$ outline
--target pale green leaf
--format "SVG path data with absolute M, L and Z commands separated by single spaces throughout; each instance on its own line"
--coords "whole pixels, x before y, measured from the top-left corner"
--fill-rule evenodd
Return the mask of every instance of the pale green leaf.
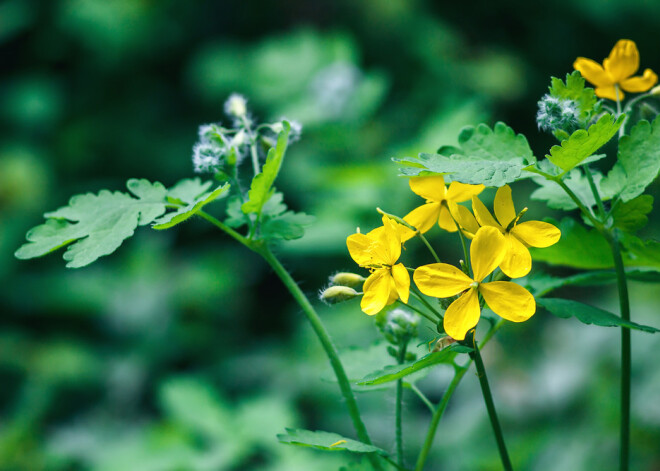
M 527 278 L 516 280 L 525 287 L 536 297 L 541 297 L 560 288 L 567 286 L 594 286 L 612 284 L 616 283 L 617 279 L 615 270 L 608 270 L 604 271 L 591 271 L 564 277 L 553 276 L 542 272 L 537 272 Z M 660 272 L 654 270 L 650 268 L 632 268 L 626 270 L 626 275 L 627 279 L 631 280 L 656 283 L 660 281 Z
M 304 228 L 312 224 L 315 218 L 304 213 L 296 213 L 292 211 L 288 211 L 280 215 L 268 219 L 261 225 L 261 234 L 264 239 L 282 239 L 289 240 L 301 238 L 304 234 Z
M 157 230 L 168 229 L 190 218 L 202 210 L 204 206 L 222 197 L 227 196 L 230 185 L 227 183 L 210 192 L 203 194 L 196 199 L 192 201 L 187 205 L 165 215 L 155 221 L 152 227 Z
M 657 176 L 660 169 L 660 118 L 656 118 L 651 125 L 647 120 L 639 121 L 632 129 L 629 136 L 624 136 L 619 142 L 618 160 L 602 183 L 603 187 L 609 194 L 618 195 L 624 201 L 628 201 L 643 193 L 645 189 Z
M 612 212 L 613 222 L 613 226 L 621 229 L 626 232 L 632 233 L 644 227 L 648 222 L 647 214 L 651 212 L 653 208 L 653 197 L 649 195 L 640 195 L 633 199 L 626 202 L 619 202 Z
M 24 244 L 15 254 L 16 258 L 25 259 L 38 257 L 64 246 L 70 245 L 62 257 L 68 262 L 66 266 L 70 268 L 84 267 L 100 257 L 114 252 L 125 239 L 132 236 L 137 226 L 148 224 L 165 212 L 165 207 L 167 190 L 159 182 L 151 183 L 146 180 L 131 179 L 126 183 L 131 194 L 104 190 L 96 194 L 89 193 L 72 197 L 68 205 L 45 215 L 47 222 L 30 230 L 27 235 L 28 243 Z
M 282 443 L 310 447 L 321 450 L 328 451 L 347 451 L 355 453 L 376 453 L 385 456 L 389 454 L 385 451 L 372 445 L 370 445 L 333 433 L 322 431 L 314 431 L 299 429 L 292 429 L 286 428 L 286 434 L 277 434 L 278 440 Z
M 566 171 L 570 170 L 592 155 L 612 138 L 616 133 L 626 117 L 622 115 L 615 121 L 613 116 L 609 114 L 604 114 L 596 123 L 592 125 L 586 130 L 581 129 L 576 131 L 566 140 L 562 141 L 560 146 L 555 145 L 550 150 L 550 155 L 545 156 L 556 165 Z
M 209 180 L 202 182 L 200 178 L 198 177 L 191 179 L 185 179 L 180 181 L 174 186 L 167 191 L 167 196 L 168 198 L 178 202 L 190 203 L 195 201 L 200 196 L 208 191 L 213 182 Z
M 619 327 L 621 326 L 651 333 L 660 332 L 660 330 L 653 327 L 638 324 L 630 321 L 626 321 L 614 314 L 599 308 L 571 300 L 555 298 L 541 298 L 537 300 L 537 304 L 545 309 L 552 314 L 558 317 L 565 318 L 574 317 L 584 324 L 592 324 L 600 326 L 613 327 Z
M 264 205 L 271 197 L 274 191 L 272 187 L 280 170 L 284 156 L 288 143 L 288 138 L 290 131 L 290 126 L 287 121 L 283 121 L 283 130 L 279 133 L 276 145 L 269 150 L 262 172 L 254 176 L 251 185 L 248 195 L 248 200 L 242 206 L 242 211 L 246 214 L 253 213 L 260 214 Z
M 585 122 L 590 116 L 596 105 L 598 100 L 596 96 L 593 88 L 585 87 L 585 80 L 577 70 L 565 76 L 567 77 L 565 82 L 558 78 L 553 77 L 551 80 L 551 86 L 549 87 L 550 95 L 556 98 L 573 100 L 577 104 L 580 113 L 579 118 L 581 122 Z
M 521 178 L 523 168 L 535 162 L 535 158 L 524 136 L 520 134 L 516 135 L 514 131 L 503 123 L 497 122 L 493 130 L 484 124 L 475 127 L 471 126 L 464 128 L 458 136 L 460 148 L 452 147 L 443 147 L 439 150 L 449 155 L 421 153 L 417 158 L 392 159 L 405 166 L 401 171 L 402 175 L 413 176 L 435 174 L 445 175 L 447 181 L 456 181 L 472 184 L 483 184 L 487 186 L 501 186 Z
M 572 210 L 577 208 L 576 204 L 557 182 L 541 177 L 533 177 L 533 179 L 540 187 L 531 194 L 530 198 L 534 200 L 545 201 L 549 208 L 567 210 Z M 582 171 L 578 169 L 573 169 L 566 174 L 563 178 L 563 182 L 567 185 L 584 205 L 590 208 L 596 205 L 596 201 L 591 190 L 588 180 Z M 597 187 L 603 177 L 600 172 L 592 170 L 593 179 Z

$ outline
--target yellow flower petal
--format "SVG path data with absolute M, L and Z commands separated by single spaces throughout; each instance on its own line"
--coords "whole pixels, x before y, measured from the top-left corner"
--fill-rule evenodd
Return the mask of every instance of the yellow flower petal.
M 473 238 L 479 228 L 477 221 L 474 216 L 469 209 L 464 206 L 456 204 L 449 202 L 448 206 L 454 218 L 458 223 L 464 230 L 464 234 L 469 238 Z
M 604 98 L 609 99 L 613 101 L 617 101 L 617 91 L 614 85 L 603 87 L 595 87 L 595 94 L 600 98 Z M 620 88 L 618 91 L 618 99 L 622 101 L 625 96 L 624 92 Z
M 478 230 L 470 246 L 470 254 L 474 280 L 480 282 L 496 268 L 502 261 L 507 251 L 506 239 L 497 228 L 490 226 L 484 226 Z
M 409 184 L 412 191 L 417 194 L 429 200 L 436 202 L 440 202 L 444 200 L 446 196 L 446 190 L 444 178 L 441 176 L 432 176 L 428 177 L 414 177 L 409 179 Z
M 457 203 L 466 201 L 470 200 L 474 196 L 480 194 L 485 188 L 485 186 L 481 184 L 477 185 L 466 184 L 458 182 L 452 182 L 449 186 L 446 193 L 446 199 Z
M 509 232 L 512 234 L 524 243 L 529 246 L 542 248 L 551 246 L 558 242 L 561 236 L 560 230 L 555 225 L 540 221 L 528 221 L 517 225 Z
M 386 305 L 390 305 L 394 303 L 398 298 L 399 300 L 399 296 L 394 279 L 390 275 L 390 287 L 389 296 Z
M 451 337 L 457 340 L 463 340 L 466 334 L 471 328 L 475 327 L 479 320 L 480 316 L 480 309 L 477 291 L 475 289 L 471 289 L 453 302 L 446 310 L 443 322 L 443 326 L 447 334 Z
M 390 296 L 391 284 L 393 283 L 389 269 L 384 268 L 375 270 L 367 279 L 363 286 L 363 290 L 364 294 L 361 301 L 361 307 L 364 312 L 369 315 L 374 315 L 381 311 L 388 303 Z
M 608 58 L 603 61 L 603 67 L 610 75 L 615 82 L 619 83 L 636 73 L 639 67 L 639 53 L 635 42 L 630 40 L 622 39 L 615 44 Z
M 494 211 L 498 221 L 504 229 L 516 218 L 516 214 L 512 197 L 510 185 L 505 185 L 497 190 L 494 202 Z
M 472 198 L 472 208 L 477 221 L 482 226 L 491 226 L 501 228 L 500 224 L 495 220 L 489 211 L 483 203 L 482 203 L 476 196 Z
M 505 235 L 507 249 L 506 254 L 500 264 L 500 268 L 505 274 L 511 278 L 518 278 L 526 275 L 530 272 L 532 265 L 532 260 L 528 249 L 517 238 L 510 234 Z
M 585 79 L 598 87 L 604 87 L 613 86 L 614 82 L 612 78 L 603 68 L 600 64 L 590 59 L 582 57 L 578 57 L 573 65 L 576 71 L 577 69 Z
M 646 69 L 643 74 L 643 76 L 632 77 L 621 82 L 621 88 L 626 91 L 635 93 L 644 92 L 649 90 L 657 83 L 658 79 L 657 74 L 650 69 Z
M 409 298 L 410 281 L 410 277 L 407 269 L 403 264 L 399 263 L 399 264 L 392 266 L 392 277 L 394 281 L 396 290 L 400 299 L 405 303 L 407 303 Z
M 422 233 L 427 232 L 438 221 L 440 210 L 440 203 L 427 203 L 413 210 L 405 216 L 403 219 Z
M 448 205 L 442 205 L 440 209 L 438 221 L 438 225 L 443 229 L 449 232 L 456 232 L 458 229 L 447 206 Z
M 422 293 L 431 296 L 441 298 L 453 296 L 468 288 L 473 281 L 459 269 L 451 265 L 443 263 L 437 263 L 419 267 L 414 271 L 413 278 L 415 283 Z
M 367 266 L 374 263 L 373 258 L 369 250 L 369 249 L 374 242 L 374 239 L 364 234 L 356 233 L 347 237 L 347 245 L 350 255 L 357 264 L 361 266 Z
M 377 264 L 392 265 L 397 261 L 401 253 L 401 237 L 397 227 L 397 223 L 386 216 L 383 216 L 382 221 L 384 225 L 371 231 L 366 235 L 372 238 L 377 242 L 370 247 L 373 259 Z
M 513 322 L 521 322 L 527 320 L 535 313 L 536 307 L 535 300 L 531 293 L 521 286 L 512 282 L 497 281 L 493 282 L 480 284 L 479 289 L 490 309 L 503 318 Z

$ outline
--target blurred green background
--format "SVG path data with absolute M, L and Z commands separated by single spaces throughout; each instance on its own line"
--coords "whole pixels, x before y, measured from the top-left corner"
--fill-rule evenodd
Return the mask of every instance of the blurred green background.
M 140 177 L 170 185 L 192 175 L 191 152 L 199 124 L 222 120 L 222 103 L 231 92 L 245 93 L 254 116 L 264 121 L 288 117 L 304 124 L 302 140 L 291 147 L 278 183 L 290 206 L 318 217 L 304 239 L 281 245 L 278 251 L 305 291 L 313 297 L 333 271 L 356 268 L 345 250 L 345 237 L 358 226 L 368 229 L 379 224 L 375 206 L 402 215 L 420 203 L 390 160 L 454 143 L 461 126 L 501 120 L 527 136 L 537 156 L 543 156 L 554 139 L 538 132 L 534 119 L 537 100 L 546 92 L 550 75 L 564 77 L 577 55 L 603 60 L 619 37 L 637 41 L 644 67 L 659 69 L 660 2 L 650 1 L 436 2 L 416 0 L 227 1 L 67 0 L 5 0 L 0 2 L 0 123 L 0 470 L 317 470 L 360 469 L 354 458 L 341 452 L 325 454 L 279 444 L 274 436 L 287 426 L 354 434 L 323 353 L 299 310 L 263 262 L 197 219 L 165 234 L 143 229 L 113 254 L 84 269 L 66 270 L 59 254 L 23 263 L 12 257 L 28 229 L 41 222 L 41 214 L 65 204 L 70 195 L 107 188 L 121 191 L 127 178 Z M 619 331 L 555 319 L 541 311 L 526 324 L 506 326 L 484 353 L 514 464 L 525 470 L 609 470 L 617 462 Z M 427 469 L 464 470 L 499 469 L 499 461 L 475 377 L 466 376 L 441 424 Z M 660 470 L 660 375 L 657 337 L 633 331 L 633 389 L 632 470 Z M 357 301 L 319 310 L 340 348 L 367 347 L 379 338 L 371 319 L 361 313 Z M 366 421 L 378 446 L 393 449 L 394 389 L 358 394 Z M 430 416 L 413 394 L 406 396 L 404 429 L 411 463 L 421 445 Z M 632 283 L 633 319 L 658 327 L 657 286 Z M 618 312 L 614 287 L 561 293 Z M 451 372 L 440 367 L 418 384 L 434 401 L 440 398 Z M 526 200 L 533 186 L 514 187 L 518 207 L 529 206 L 530 220 L 554 215 L 542 205 Z M 456 242 L 434 231 L 431 239 L 447 260 L 458 259 Z M 428 256 L 412 243 L 408 253 L 426 264 Z M 658 212 L 646 235 L 659 234 Z M 431 329 L 422 329 L 422 338 L 434 338 Z

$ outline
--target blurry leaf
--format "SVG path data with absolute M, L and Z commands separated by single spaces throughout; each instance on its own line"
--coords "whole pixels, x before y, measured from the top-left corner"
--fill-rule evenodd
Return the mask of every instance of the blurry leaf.
M 610 284 L 616 283 L 617 279 L 615 271 L 589 271 L 591 272 L 581 273 L 566 277 L 556 277 L 542 272 L 538 272 L 524 279 L 518 280 L 524 286 L 530 290 L 535 297 L 542 297 L 548 293 L 565 286 L 592 286 Z M 626 272 L 626 277 L 631 280 L 650 282 L 660 282 L 660 273 L 652 269 L 628 269 Z
M 279 133 L 276 146 L 270 149 L 261 173 L 254 176 L 248 195 L 248 200 L 240 207 L 245 214 L 253 213 L 260 214 L 265 203 L 270 199 L 273 194 L 272 187 L 281 167 L 285 151 L 286 151 L 290 126 L 288 122 L 283 121 L 283 130 Z
M 126 238 L 131 237 L 138 225 L 142 226 L 148 224 L 165 212 L 166 188 L 158 182 L 152 183 L 146 180 L 131 179 L 127 183 L 128 189 L 137 199 L 125 193 L 101 190 L 98 195 L 89 193 L 72 197 L 67 206 L 45 215 L 47 222 L 30 230 L 27 235 L 28 243 L 24 244 L 14 255 L 21 260 L 41 256 L 66 245 L 72 244 L 65 253 L 63 258 L 68 262 L 66 267 L 75 268 L 86 266 L 100 257 L 114 252 Z M 75 221 L 74 225 L 67 221 Z
M 386 367 L 382 370 L 377 371 L 368 375 L 356 384 L 366 386 L 377 385 L 397 380 L 407 376 L 425 368 L 442 363 L 451 364 L 458 353 L 467 353 L 472 350 L 467 347 L 459 345 L 453 345 L 438 352 L 433 352 L 414 362 L 400 365 L 391 365 Z
M 536 303 L 557 317 L 566 318 L 574 317 L 584 324 L 594 324 L 600 326 L 613 327 L 622 326 L 651 333 L 660 332 L 660 330 L 653 327 L 642 325 L 629 321 L 625 321 L 618 316 L 607 311 L 585 304 L 575 301 L 565 299 L 553 298 L 539 298 Z
M 463 129 L 458 138 L 460 149 L 453 147 L 445 147 L 440 150 L 455 152 L 449 156 L 438 154 L 421 154 L 416 158 L 392 159 L 407 167 L 400 170 L 402 174 L 408 176 L 425 175 L 431 173 L 443 174 L 448 176 L 447 181 L 456 181 L 472 184 L 483 184 L 487 186 L 500 186 L 514 181 L 520 177 L 523 168 L 536 161 L 524 135 L 516 135 L 514 131 L 503 123 L 497 122 L 493 131 L 483 123 L 476 127 L 470 126 Z
M 167 191 L 167 197 L 172 199 L 178 202 L 179 201 L 186 203 L 193 203 L 201 195 L 206 192 L 213 182 L 209 180 L 202 182 L 200 178 L 197 177 L 193 179 L 184 179 L 180 181 Z
M 250 222 L 247 216 L 241 209 L 243 202 L 239 196 L 236 195 L 231 197 L 228 201 L 226 209 L 227 217 L 224 222 L 229 226 L 233 228 L 238 228 Z
M 553 209 L 572 210 L 577 208 L 576 204 L 560 186 L 557 182 L 543 178 L 534 177 L 533 180 L 541 186 L 531 194 L 530 198 L 534 200 L 545 201 L 548 206 Z M 582 203 L 589 208 L 595 206 L 596 202 L 586 177 L 582 171 L 578 169 L 573 169 L 564 176 L 563 181 L 575 194 Z M 592 171 L 594 182 L 598 188 L 599 183 L 603 177 L 600 172 Z
M 230 186 L 227 182 L 226 184 L 217 188 L 213 191 L 202 195 L 188 204 L 188 205 L 180 208 L 176 211 L 171 212 L 154 221 L 152 228 L 157 230 L 168 229 L 188 219 L 198 213 L 206 205 L 221 197 L 226 196 Z
M 641 195 L 627 202 L 622 202 L 617 205 L 612 213 L 613 221 L 613 226 L 617 227 L 626 232 L 633 233 L 645 226 L 648 222 L 647 214 L 651 212 L 653 208 L 653 197 L 649 195 Z
M 656 269 L 660 269 L 660 242 L 653 239 L 647 240 L 643 240 L 635 236 L 628 234 L 623 234 L 621 242 L 624 247 L 625 251 L 623 255 L 625 264 L 633 266 L 641 266 L 652 267 Z
M 304 227 L 311 225 L 314 221 L 315 217 L 302 213 L 296 213 L 292 211 L 288 211 L 283 214 L 269 219 L 262 224 L 261 229 L 262 236 L 266 239 L 283 239 L 288 240 L 300 238 L 304 235 Z
M 568 139 L 561 142 L 561 146 L 554 145 L 550 150 L 550 155 L 545 156 L 556 165 L 560 167 L 565 171 L 569 171 L 594 153 L 610 140 L 616 133 L 623 122 L 625 116 L 621 115 L 615 122 L 613 116 L 609 114 L 604 114 L 596 123 L 592 125 L 586 130 L 581 129 L 574 132 Z
M 553 265 L 561 265 L 585 269 L 612 268 L 613 264 L 610 247 L 602 235 L 595 230 L 588 230 L 571 218 L 565 217 L 557 226 L 561 232 L 561 238 L 557 243 L 549 247 L 540 249 L 530 248 L 531 255 L 535 261 L 543 261 Z
M 551 96 L 561 99 L 570 99 L 577 103 L 580 114 L 580 121 L 584 122 L 588 119 L 598 100 L 596 96 L 593 88 L 585 87 L 585 80 L 577 70 L 565 76 L 567 77 L 565 82 L 558 78 L 552 77 L 549 89 Z
M 622 137 L 619 142 L 618 160 L 602 183 L 603 189 L 610 194 L 617 195 L 624 201 L 628 201 L 643 193 L 645 189 L 657 176 L 660 169 L 660 119 L 656 118 L 651 125 L 646 119 L 639 122 L 632 128 L 629 136 Z
M 377 447 L 344 437 L 339 434 L 321 431 L 313 431 L 298 429 L 290 429 L 286 428 L 287 433 L 277 435 L 278 440 L 283 443 L 311 447 L 321 450 L 328 451 L 348 451 L 356 453 L 376 453 L 387 456 L 387 452 Z

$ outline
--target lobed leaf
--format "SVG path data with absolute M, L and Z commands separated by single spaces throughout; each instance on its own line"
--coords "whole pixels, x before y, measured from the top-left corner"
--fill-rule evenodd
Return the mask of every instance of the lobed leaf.
M 202 194 L 206 193 L 213 183 L 209 180 L 202 182 L 200 178 L 197 177 L 192 179 L 184 179 L 180 181 L 167 191 L 167 198 L 176 202 L 191 203 L 199 198 Z
M 539 272 L 522 280 L 521 283 L 536 297 L 541 297 L 553 291 L 566 286 L 595 286 L 616 283 L 617 279 L 615 271 L 611 270 L 605 271 L 592 271 L 573 275 L 565 277 L 557 277 L 545 273 Z M 652 269 L 633 268 L 626 270 L 626 277 L 631 280 L 650 282 L 660 282 L 660 273 Z
M 190 218 L 202 210 L 203 207 L 219 198 L 227 196 L 230 185 L 227 183 L 210 192 L 203 194 L 192 201 L 187 205 L 182 207 L 175 211 L 169 213 L 156 220 L 152 226 L 153 229 L 159 230 L 168 229 Z M 184 196 L 188 197 L 191 195 L 186 195 Z
M 262 172 L 254 176 L 251 185 L 248 195 L 248 200 L 240 207 L 245 214 L 253 213 L 260 214 L 265 203 L 270 199 L 274 192 L 273 186 L 281 167 L 284 156 L 288 143 L 288 138 L 290 131 L 290 125 L 287 121 L 283 121 L 283 129 L 278 136 L 276 145 L 269 150 Z
M 660 332 L 660 329 L 627 321 L 614 314 L 596 307 L 571 300 L 555 298 L 541 298 L 536 300 L 538 304 L 557 317 L 566 318 L 574 317 L 584 324 L 592 324 L 600 326 L 613 327 L 625 327 L 651 333 Z
M 266 239 L 282 239 L 289 240 L 301 238 L 304 234 L 304 228 L 310 225 L 314 222 L 315 218 L 304 213 L 296 213 L 292 211 L 288 211 L 278 216 L 266 220 L 261 227 L 261 235 Z
M 632 129 L 629 136 L 623 136 L 619 142 L 618 160 L 602 183 L 603 189 L 610 194 L 619 195 L 622 200 L 626 202 L 642 194 L 647 186 L 656 178 L 660 170 L 660 117 L 654 120 L 652 124 L 645 120 L 639 121 Z
M 322 431 L 314 431 L 299 429 L 292 429 L 286 428 L 286 434 L 277 434 L 278 440 L 282 443 L 310 447 L 321 450 L 328 451 L 347 451 L 355 453 L 376 453 L 385 456 L 389 455 L 386 451 L 372 445 L 370 445 L 333 433 Z
M 633 233 L 647 225 L 648 221 L 647 215 L 652 211 L 654 198 L 649 195 L 640 195 L 633 199 L 626 202 L 622 202 L 617 205 L 612 212 L 613 226 L 618 228 L 626 232 Z
M 541 177 L 533 177 L 533 180 L 540 186 L 531 194 L 530 198 L 534 200 L 545 201 L 548 206 L 553 209 L 572 210 L 577 208 L 576 204 L 560 186 L 557 182 Z M 575 194 L 584 205 L 590 208 L 596 205 L 596 201 L 591 190 L 588 180 L 582 171 L 577 169 L 573 169 L 564 176 L 563 181 Z M 594 181 L 597 186 L 603 177 L 601 173 L 596 171 L 592 171 Z
M 414 362 L 397 365 L 391 365 L 366 376 L 360 381 L 357 382 L 358 385 L 367 386 L 377 385 L 397 380 L 417 372 L 423 369 L 442 363 L 452 363 L 455 357 L 459 353 L 467 353 L 473 350 L 471 348 L 455 344 L 438 352 L 431 353 Z
M 580 114 L 580 121 L 584 122 L 591 114 L 598 101 L 593 88 L 589 87 L 585 87 L 585 80 L 577 70 L 565 76 L 567 77 L 565 82 L 558 78 L 552 77 L 549 89 L 551 96 L 561 99 L 570 99 L 577 103 Z
M 562 141 L 560 146 L 555 145 L 550 150 L 550 154 L 545 156 L 552 162 L 566 172 L 570 170 L 592 155 L 612 138 L 623 123 L 624 115 L 615 120 L 611 114 L 604 114 L 600 119 L 586 130 L 581 129 L 576 131 L 566 140 Z
M 416 158 L 392 159 L 406 167 L 400 169 L 402 175 L 411 176 L 434 174 L 447 175 L 446 180 L 472 184 L 483 184 L 487 186 L 501 186 L 521 178 L 523 169 L 536 161 L 525 137 L 520 134 L 516 135 L 514 131 L 503 123 L 497 122 L 493 130 L 484 124 L 464 128 L 459 135 L 459 147 L 441 147 L 438 154 L 421 154 Z
M 89 193 L 72 197 L 68 205 L 57 210 L 44 215 L 47 219 L 46 223 L 36 227 L 29 231 L 26 237 L 28 242 L 16 251 L 15 256 L 20 259 L 29 259 L 44 255 L 64 246 L 70 245 L 62 257 L 68 262 L 66 266 L 70 268 L 76 268 L 88 265 L 102 256 L 110 254 L 116 250 L 125 239 L 132 236 L 137 226 L 147 225 L 165 212 L 167 191 L 163 185 L 157 182 L 151 183 L 146 180 L 131 179 L 126 183 L 130 193 L 112 192 L 103 189 L 97 194 Z

